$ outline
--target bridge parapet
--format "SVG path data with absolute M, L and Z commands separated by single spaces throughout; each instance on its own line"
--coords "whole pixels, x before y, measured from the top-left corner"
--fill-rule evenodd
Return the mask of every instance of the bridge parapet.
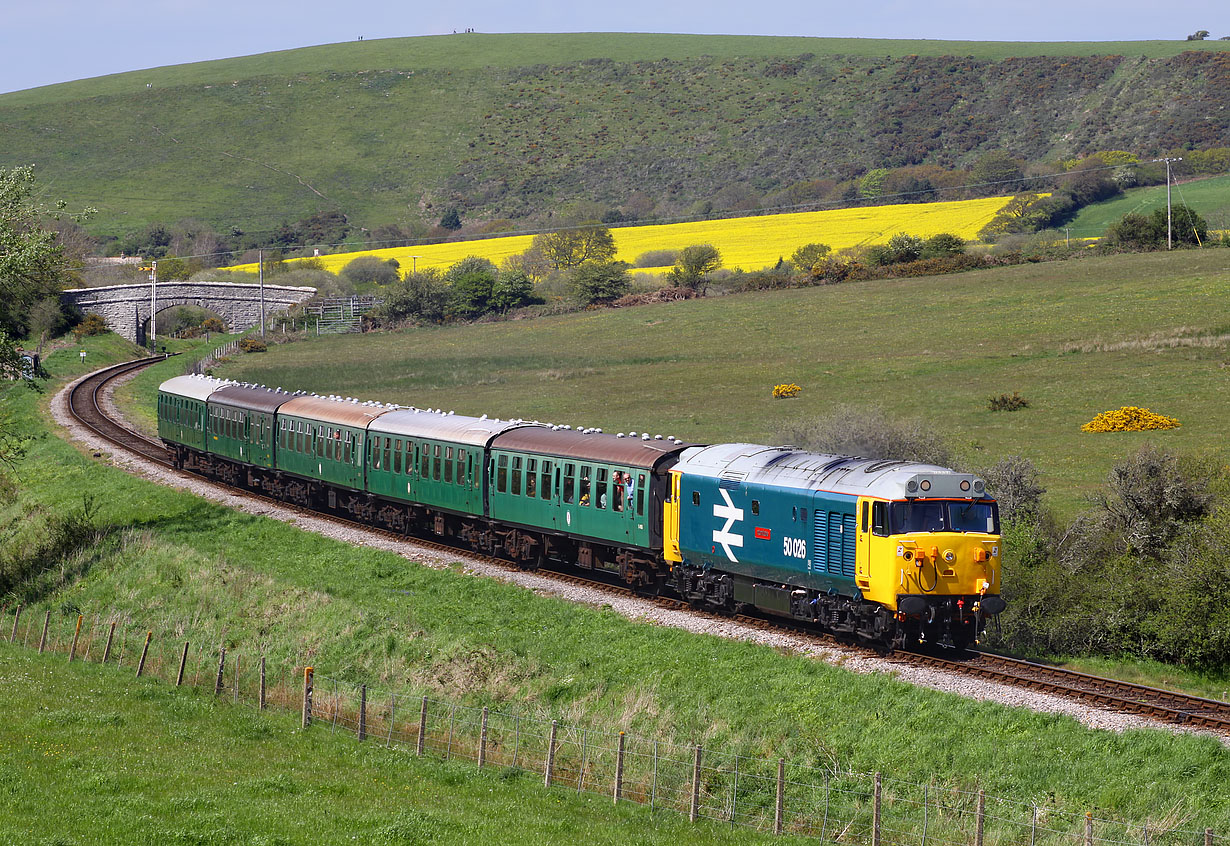
M 177 306 L 188 305 L 200 307 L 218 314 L 227 324 L 230 331 L 240 331 L 259 324 L 261 318 L 262 286 L 256 283 L 208 282 L 173 282 L 157 284 L 155 305 L 157 312 Z M 135 284 L 65 290 L 60 296 L 62 302 L 78 306 L 83 312 L 98 313 L 113 331 L 136 343 L 144 342 L 144 325 L 151 317 L 151 284 Z M 263 285 L 264 312 L 266 317 L 312 298 L 316 293 L 316 288 Z

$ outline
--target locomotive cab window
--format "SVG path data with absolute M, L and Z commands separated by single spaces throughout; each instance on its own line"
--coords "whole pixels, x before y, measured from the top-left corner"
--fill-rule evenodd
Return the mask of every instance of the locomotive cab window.
M 887 510 L 886 503 L 882 502 L 875 502 L 872 506 L 872 534 L 879 536 L 888 536 L 887 523 Z

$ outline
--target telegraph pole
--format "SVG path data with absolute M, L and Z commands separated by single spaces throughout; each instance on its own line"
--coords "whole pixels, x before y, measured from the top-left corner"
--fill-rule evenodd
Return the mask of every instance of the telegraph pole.
M 258 250 L 258 261 L 260 289 L 260 318 L 261 336 L 264 340 L 266 331 L 265 324 L 265 306 L 263 280 L 263 249 Z
M 1168 250 L 1172 249 L 1172 222 L 1171 199 L 1171 163 L 1182 161 L 1181 157 L 1174 158 L 1168 157 L 1152 160 L 1152 162 L 1165 162 L 1167 173 L 1166 181 L 1167 193 L 1167 228 Z

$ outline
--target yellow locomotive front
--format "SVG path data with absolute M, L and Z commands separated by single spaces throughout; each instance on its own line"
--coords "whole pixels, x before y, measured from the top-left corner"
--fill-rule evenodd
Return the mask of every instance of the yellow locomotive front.
M 857 580 L 864 598 L 897 612 L 896 642 L 900 647 L 924 642 L 959 648 L 977 641 L 988 619 L 1006 608 L 1001 592 L 1001 541 L 997 503 L 986 495 L 983 480 L 949 471 L 917 474 L 904 481 L 902 496 L 886 500 L 868 499 L 859 504 L 866 518 L 860 526 L 865 555 L 860 556 Z

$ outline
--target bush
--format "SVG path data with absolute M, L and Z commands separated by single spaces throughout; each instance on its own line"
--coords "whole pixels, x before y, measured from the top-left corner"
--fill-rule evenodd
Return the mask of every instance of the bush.
M 885 245 L 875 245 L 867 249 L 866 256 L 868 263 L 874 266 L 884 266 L 912 262 L 922 258 L 925 243 L 922 238 L 902 232 L 892 236 Z
M 1038 482 L 1038 469 L 1028 458 L 1014 455 L 1005 457 L 991 467 L 980 470 L 979 474 L 986 481 L 988 493 L 998 500 L 1001 522 L 1015 524 L 1035 523 L 1041 514 L 1041 497 L 1045 490 Z
M 678 251 L 674 250 L 663 249 L 647 251 L 637 256 L 633 263 L 634 267 L 641 268 L 668 267 L 674 265 L 678 257 Z
M 926 240 L 919 255 L 919 259 L 929 259 L 964 254 L 966 248 L 965 241 L 957 236 L 949 233 L 939 233 Z
M 1004 393 L 997 396 L 990 397 L 988 401 L 988 408 L 992 411 L 1013 411 L 1029 407 L 1030 403 L 1017 392 L 1014 391 L 1012 395 Z
M 103 334 L 110 331 L 106 324 L 105 320 L 99 315 L 95 313 L 90 313 L 85 316 L 84 320 L 73 329 L 73 333 L 78 341 L 83 337 Z
M 384 302 L 369 313 L 374 322 L 384 325 L 395 325 L 405 321 L 417 319 L 429 322 L 438 322 L 444 318 L 450 295 L 450 291 L 438 270 L 430 268 L 406 275 L 402 281 L 390 285 L 384 292 Z
M 267 344 L 256 338 L 245 337 L 238 342 L 238 349 L 245 353 L 259 353 L 267 351 Z
M 797 270 L 805 274 L 813 275 L 813 268 L 832 251 L 830 246 L 819 243 L 808 243 L 797 248 L 791 257 L 791 261 Z
M 375 256 L 370 255 L 358 257 L 348 263 L 341 271 L 341 275 L 354 284 L 363 284 L 374 283 L 381 286 L 388 285 L 400 280 L 399 263 L 394 259 L 383 260 Z
M 627 293 L 631 285 L 631 280 L 625 264 L 620 262 L 587 262 L 574 269 L 570 275 L 570 279 L 575 297 L 583 305 L 599 304 L 613 302 Z
M 879 409 L 842 406 L 826 416 L 793 424 L 779 431 L 777 437 L 783 442 L 824 453 L 861 456 L 867 458 L 904 460 L 950 467 L 956 461 L 952 450 L 932 425 L 920 420 L 893 419 Z
M 706 275 L 722 266 L 721 254 L 717 248 L 709 244 L 698 244 L 689 246 L 681 250 L 668 277 L 675 285 L 692 289 L 702 289 Z

